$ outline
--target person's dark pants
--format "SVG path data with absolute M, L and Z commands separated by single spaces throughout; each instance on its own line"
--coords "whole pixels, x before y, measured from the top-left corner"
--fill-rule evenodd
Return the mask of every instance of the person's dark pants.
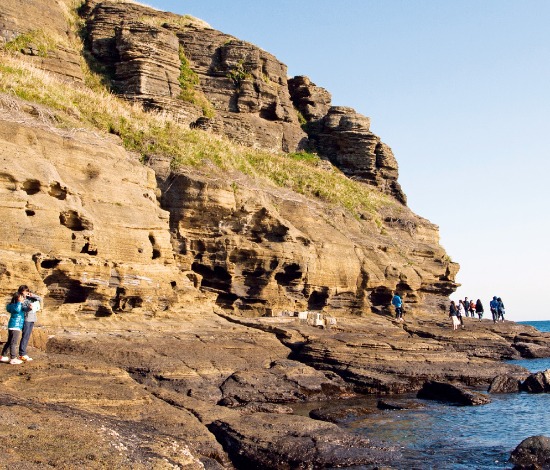
M 402 307 L 397 307 L 395 308 L 396 314 L 396 319 L 398 319 L 402 318 Z
M 496 309 L 491 308 L 491 310 L 493 321 L 495 324 L 498 320 L 498 314 L 496 310 Z
M 23 327 L 21 341 L 19 345 L 19 356 L 22 356 L 27 355 L 27 348 L 34 325 L 34 322 L 29 322 L 25 321 Z
M 17 358 L 17 354 L 19 343 L 21 336 L 21 330 L 14 330 L 10 329 L 8 332 L 8 337 L 6 342 L 2 350 L 2 356 L 6 356 L 7 351 L 10 350 L 10 359 L 14 359 Z
M 461 314 L 460 316 L 459 314 L 458 319 L 459 317 L 461 327 L 464 328 L 464 322 Z

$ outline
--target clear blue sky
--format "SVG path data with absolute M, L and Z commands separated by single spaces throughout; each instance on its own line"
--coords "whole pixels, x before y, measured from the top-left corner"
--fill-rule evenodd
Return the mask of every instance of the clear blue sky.
M 333 104 L 350 106 L 371 119 L 373 131 L 392 147 L 400 166 L 400 180 L 413 211 L 439 225 L 443 247 L 462 266 L 457 280 L 464 286 L 450 298 L 481 298 L 486 308 L 493 295 L 502 296 L 510 320 L 550 319 L 548 272 L 550 263 L 548 202 L 550 198 L 550 3 L 546 0 L 347 0 L 339 2 L 332 0 L 196 0 L 192 1 L 148 0 L 147 4 L 159 9 L 200 17 L 214 28 L 253 43 L 275 55 L 289 67 L 289 76 L 306 75 L 333 94 Z

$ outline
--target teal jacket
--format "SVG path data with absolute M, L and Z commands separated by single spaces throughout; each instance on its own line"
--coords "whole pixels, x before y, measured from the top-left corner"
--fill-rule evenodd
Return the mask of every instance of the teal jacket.
M 22 330 L 24 324 L 25 318 L 25 313 L 23 309 L 23 305 L 20 301 L 15 303 L 11 303 L 7 305 L 6 309 L 11 315 L 8 324 L 8 329 L 17 329 Z

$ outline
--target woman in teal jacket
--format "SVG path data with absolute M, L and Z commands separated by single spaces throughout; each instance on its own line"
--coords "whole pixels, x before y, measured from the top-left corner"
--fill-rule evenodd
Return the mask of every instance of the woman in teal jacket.
M 18 293 L 13 296 L 11 301 L 6 308 L 11 315 L 8 324 L 8 337 L 2 351 L 1 362 L 8 362 L 11 364 L 20 364 L 23 362 L 17 356 L 19 344 L 25 319 L 25 314 L 23 307 L 24 295 Z M 8 349 L 10 352 L 10 357 L 6 356 Z

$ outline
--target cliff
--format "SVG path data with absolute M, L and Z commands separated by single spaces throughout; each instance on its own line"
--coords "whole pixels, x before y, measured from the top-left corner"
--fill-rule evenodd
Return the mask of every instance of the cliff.
M 0 292 L 6 299 L 22 283 L 44 296 L 45 307 L 33 336 L 35 362 L 7 370 L 0 388 L 0 406 L 20 450 L 7 452 L 15 441 L 4 441 L 8 464 L 33 459 L 33 465 L 139 468 L 250 468 L 296 468 L 306 462 L 315 467 L 385 464 L 398 457 L 398 450 L 344 433 L 337 426 L 294 414 L 288 403 L 343 398 L 362 393 L 396 393 L 417 391 L 428 378 L 480 386 L 502 373 L 521 375 L 523 371 L 498 361 L 516 357 L 550 354 L 548 335 L 509 323 L 496 325 L 484 321 L 454 335 L 445 324 L 446 299 L 456 288 L 457 267 L 439 244 L 438 227 L 410 211 L 398 181 L 398 164 L 389 146 L 370 131 L 370 120 L 347 107 L 332 107 L 330 93 L 303 76 L 288 79 L 286 66 L 266 51 L 215 30 L 202 21 L 122 1 L 3 1 L 0 7 L 0 212 L 4 221 L 0 241 Z M 337 327 L 324 331 L 282 314 L 304 310 L 321 311 L 336 318 Z M 389 303 L 395 289 L 404 296 L 406 324 L 395 323 Z
M 197 141 L 208 139 L 207 134 L 223 135 L 233 142 L 272 153 L 271 166 L 287 151 L 286 174 L 269 175 L 270 182 L 226 161 L 206 171 L 213 149 L 188 150 L 202 156 L 200 164 L 175 164 L 175 154 L 157 145 L 158 136 L 128 135 L 126 118 L 106 110 L 102 116 L 82 114 L 97 112 L 72 103 L 67 126 L 78 126 L 80 117 L 122 138 L 108 140 L 113 147 L 97 158 L 94 150 L 77 143 L 85 158 L 80 159 L 78 150 L 71 157 L 71 167 L 63 168 L 68 153 L 56 148 L 50 153 L 60 160 L 52 162 L 48 155 L 33 155 L 47 161 L 28 179 L 28 167 L 16 172 L 8 158 L 22 159 L 13 152 L 4 161 L 7 194 L 19 197 L 19 211 L 11 204 L 9 218 L 18 221 L 10 236 L 17 238 L 26 225 L 34 228 L 11 253 L 28 267 L 5 265 L 6 272 L 13 273 L 1 286 L 6 296 L 21 280 L 18 273 L 30 272 L 37 289 L 61 306 L 69 299 L 84 310 L 106 315 L 121 307 L 155 310 L 163 303 L 177 304 L 177 289 L 192 282 L 202 291 L 216 292 L 218 306 L 253 315 L 276 314 L 284 310 L 323 309 L 338 313 L 386 312 L 392 289 L 401 291 L 410 310 L 441 307 L 456 285 L 453 278 L 459 266 L 451 262 L 439 244 L 437 227 L 409 211 L 397 179 L 397 163 L 389 147 L 369 131 L 369 119 L 349 108 L 331 107 L 329 94 L 305 77 L 286 78 L 286 66 L 265 51 L 212 29 L 200 21 L 122 2 L 86 2 L 71 21 L 71 12 L 61 1 L 48 9 L 48 21 L 32 23 L 42 3 L 29 1 L 23 22 L 15 2 L 7 1 L 1 13 L 6 48 L 45 70 L 79 88 L 90 82 L 90 68 L 112 91 L 154 113 L 169 113 L 174 126 L 208 130 L 195 133 Z M 109 160 L 126 160 L 124 148 L 141 153 L 141 160 L 155 171 L 156 185 L 146 168 L 115 167 Z M 32 123 L 18 131 L 5 125 L 5 145 L 20 147 L 16 135 L 36 132 Z M 129 180 L 119 184 L 111 177 L 142 171 L 131 187 Z M 79 74 L 74 68 L 77 53 L 88 61 Z M 52 187 L 63 188 L 64 197 L 51 197 Z M 24 207 L 32 207 L 33 215 L 18 216 Z M 299 160 L 301 155 L 311 156 L 309 167 Z M 133 191 L 147 193 L 145 200 L 137 199 Z M 76 38 L 79 33 L 85 39 L 82 51 Z M 109 194 L 86 202 L 87 195 Z M 62 48 L 71 59 L 64 60 L 58 53 Z M 68 140 L 64 136 L 45 153 Z M 160 289 L 151 295 L 147 282 Z M 310 173 L 294 183 L 300 171 Z M 138 271 L 148 280 L 135 280 Z M 28 139 L 51 139 L 38 134 Z M 181 146 L 175 138 L 166 145 Z M 44 229 L 52 236 L 43 240 Z M 294 153 L 307 148 L 311 153 Z M 265 169 L 256 167 L 256 175 Z

